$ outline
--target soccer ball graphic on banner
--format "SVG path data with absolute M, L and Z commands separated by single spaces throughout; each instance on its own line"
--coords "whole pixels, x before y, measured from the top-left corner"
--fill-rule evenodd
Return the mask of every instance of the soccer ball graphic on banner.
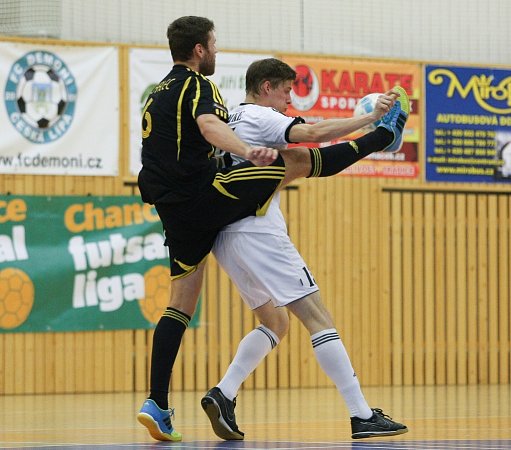
M 5 329 L 12 329 L 17 327 L 26 321 L 32 309 L 34 302 L 34 285 L 32 281 L 25 272 L 19 269 L 8 267 L 0 271 L 0 328 Z
M 370 113 L 374 110 L 378 97 L 383 94 L 377 93 L 372 93 L 365 96 L 359 100 L 354 109 L 353 116 L 356 117 L 361 115 Z M 371 131 L 375 130 L 380 121 L 379 120 L 368 125 L 363 128 L 364 130 Z
M 155 325 L 165 311 L 169 301 L 170 285 L 170 278 L 168 274 L 168 267 L 160 265 L 155 265 L 144 274 L 145 292 L 145 297 L 139 301 L 139 306 L 144 318 Z
M 19 83 L 17 91 L 17 104 L 20 112 L 24 120 L 34 128 L 43 130 L 51 127 L 62 115 L 66 107 L 67 101 L 67 91 L 63 80 L 49 67 L 42 65 L 34 65 L 25 72 Z

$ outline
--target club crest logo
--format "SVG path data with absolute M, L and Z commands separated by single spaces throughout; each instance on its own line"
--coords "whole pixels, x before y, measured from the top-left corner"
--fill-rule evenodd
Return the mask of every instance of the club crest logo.
M 77 95 L 77 87 L 74 76 L 64 62 L 56 55 L 50 52 L 42 50 L 36 50 L 28 53 L 16 61 L 11 68 L 7 80 L 4 98 L 8 116 L 15 129 L 25 138 L 34 143 L 43 144 L 55 141 L 62 137 L 68 130 L 73 120 Z

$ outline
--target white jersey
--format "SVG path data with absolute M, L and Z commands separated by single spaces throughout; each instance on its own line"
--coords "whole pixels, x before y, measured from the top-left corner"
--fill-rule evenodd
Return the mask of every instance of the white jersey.
M 265 146 L 279 149 L 287 147 L 289 128 L 296 123 L 303 123 L 303 119 L 296 117 L 289 117 L 272 108 L 253 104 L 242 104 L 229 113 L 229 126 L 233 129 L 240 139 L 253 146 Z M 278 235 L 287 235 L 287 227 L 282 213 L 280 209 L 280 193 L 276 192 L 265 215 L 261 216 L 250 216 L 225 227 L 221 232 L 240 232 L 263 233 Z M 231 153 L 235 165 L 244 160 L 240 157 Z
M 317 292 L 318 288 L 310 271 L 289 238 L 285 221 L 279 206 L 279 197 L 278 192 L 272 200 L 266 214 L 262 216 L 251 216 L 227 226 L 218 234 L 213 249 L 215 257 L 237 287 L 244 301 L 251 309 L 255 309 L 271 300 L 275 306 L 281 307 Z M 249 104 L 242 104 L 229 115 L 229 124 L 241 139 L 254 146 L 265 146 L 277 148 L 283 148 L 287 145 L 290 128 L 295 124 L 305 122 L 299 117 L 288 117 L 272 108 Z M 235 165 L 244 160 L 232 154 Z

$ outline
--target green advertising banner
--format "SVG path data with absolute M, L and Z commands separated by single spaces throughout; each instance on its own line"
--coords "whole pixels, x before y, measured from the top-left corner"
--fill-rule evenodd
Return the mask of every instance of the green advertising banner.
M 170 284 L 168 264 L 168 251 L 165 247 L 161 224 L 153 206 L 141 203 L 139 197 L 90 197 L 0 196 L 0 332 L 74 331 L 153 328 L 168 304 Z M 190 325 L 197 326 L 198 310 Z

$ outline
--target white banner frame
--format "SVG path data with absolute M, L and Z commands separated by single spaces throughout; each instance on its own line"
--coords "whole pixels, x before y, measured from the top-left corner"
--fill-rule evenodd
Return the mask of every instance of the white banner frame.
M 61 175 L 114 176 L 119 174 L 119 50 L 115 47 L 44 45 L 2 42 L 0 46 L 0 85 L 3 90 L 3 105 L 0 110 L 0 173 L 11 174 Z

